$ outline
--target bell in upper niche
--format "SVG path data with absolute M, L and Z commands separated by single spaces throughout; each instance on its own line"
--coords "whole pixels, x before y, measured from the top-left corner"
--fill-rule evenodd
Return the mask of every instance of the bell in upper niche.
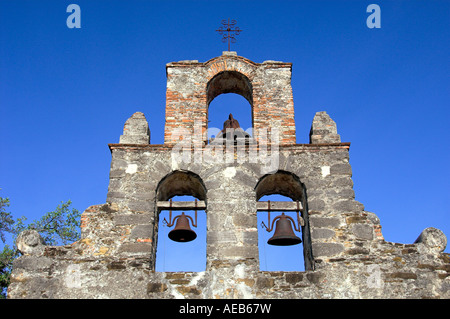
M 251 142 L 251 138 L 250 134 L 244 131 L 240 126 L 239 122 L 235 119 L 230 112 L 228 119 L 223 123 L 223 128 L 219 134 L 213 139 L 211 141 L 212 144 L 226 144 L 227 141 L 235 145 L 240 141 L 240 144 L 243 144 L 247 145 Z

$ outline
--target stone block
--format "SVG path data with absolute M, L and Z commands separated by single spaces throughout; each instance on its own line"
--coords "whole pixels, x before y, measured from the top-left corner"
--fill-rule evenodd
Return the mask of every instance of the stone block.
M 364 210 L 364 205 L 354 200 L 345 200 L 337 202 L 332 206 L 334 210 L 341 212 L 359 212 Z
M 235 226 L 240 227 L 254 227 L 256 224 L 256 217 L 255 215 L 251 215 L 247 213 L 236 213 L 238 214 L 233 214 L 233 222 Z
M 144 254 L 148 254 L 152 252 L 153 245 L 146 243 L 125 243 L 121 245 L 119 249 L 119 253 Z
M 227 231 L 223 230 L 221 231 L 209 231 L 207 234 L 207 240 L 208 244 L 213 244 L 232 243 L 237 243 L 236 234 L 232 231 Z
M 149 214 L 119 214 L 114 216 L 114 221 L 115 225 L 133 225 L 150 224 L 152 220 L 152 216 Z
M 359 247 L 355 248 L 347 249 L 346 254 L 351 255 L 367 255 L 371 252 L 369 250 L 364 248 Z
M 257 247 L 251 246 L 238 246 L 228 245 L 230 246 L 222 247 L 220 249 L 220 255 L 229 258 L 234 258 L 238 257 L 243 258 L 253 258 L 257 259 L 258 257 L 258 251 Z
M 258 232 L 256 231 L 248 231 L 242 233 L 243 244 L 246 245 L 258 245 Z
M 324 239 L 333 237 L 335 235 L 335 231 L 331 230 L 332 229 L 320 228 L 313 228 L 311 236 L 312 236 L 312 239 Z
M 311 128 L 310 133 L 310 143 L 313 144 L 336 143 L 340 143 L 340 137 L 337 133 L 337 129 L 336 124 L 330 117 L 326 112 L 322 111 L 323 112 L 317 112 L 314 117 Z
M 127 195 L 123 192 L 115 191 L 109 191 L 107 195 L 107 201 L 108 203 L 112 203 L 125 199 Z
M 140 212 L 145 212 L 152 213 L 154 210 L 154 204 L 152 201 L 146 200 L 130 200 L 128 203 L 128 208 L 133 211 Z
M 45 243 L 43 239 L 39 233 L 35 230 L 23 230 L 17 237 L 16 242 L 17 248 L 21 253 L 25 255 L 32 254 L 37 254 L 42 252 Z
M 325 208 L 325 203 L 323 200 L 319 199 L 313 199 L 308 201 L 308 207 L 310 211 L 323 211 Z
M 153 226 L 149 224 L 145 225 L 138 225 L 134 227 L 131 231 L 130 237 L 131 239 L 144 238 L 152 238 L 153 234 Z
M 121 134 L 119 143 L 124 144 L 149 144 L 150 140 L 150 132 L 146 118 L 142 112 L 136 112 L 125 122 L 123 134 L 122 136 Z
M 353 181 L 350 176 L 346 177 L 343 177 L 335 178 L 330 186 L 335 187 L 343 187 L 352 188 L 354 184 Z
M 332 227 L 333 228 L 339 227 L 340 223 L 340 219 L 339 218 L 331 217 L 310 217 L 311 226 L 313 227 L 322 228 Z
M 256 280 L 256 286 L 260 289 L 265 289 L 274 287 L 275 283 L 275 280 L 272 278 L 258 277 Z
M 325 276 L 326 275 L 320 272 L 309 272 L 311 273 L 307 273 L 306 276 L 309 281 L 314 284 L 318 284 L 324 280 Z
M 357 238 L 361 239 L 372 240 L 373 238 L 374 230 L 372 226 L 371 225 L 359 224 L 353 224 L 351 228 L 353 233 Z
M 123 270 L 127 268 L 126 265 L 127 264 L 123 261 L 112 261 L 107 265 L 107 269 L 110 270 Z
M 291 273 L 286 273 L 285 278 L 286 278 L 286 282 L 291 283 L 289 284 L 294 284 L 302 281 L 304 276 L 303 273 L 298 273 L 295 272 Z
M 314 243 L 312 244 L 313 256 L 317 257 L 324 256 L 333 256 L 338 254 L 344 251 L 344 247 L 342 244 L 338 243 Z
M 447 239 L 444 233 L 440 230 L 436 228 L 430 227 L 424 230 L 416 240 L 415 243 L 420 244 L 421 244 L 431 251 L 434 252 L 441 252 L 445 250 L 447 243 Z
M 350 164 L 349 163 L 345 163 L 343 164 L 336 164 L 331 166 L 330 171 L 331 175 L 347 175 L 351 176 L 352 174 L 352 169 Z
M 189 286 L 179 286 L 181 287 L 176 287 L 177 291 L 184 295 L 188 294 L 199 295 L 201 294 L 201 292 L 197 287 Z
M 417 275 L 415 273 L 407 272 L 396 272 L 388 274 L 387 273 L 387 277 L 389 278 L 393 278 L 410 279 L 417 279 Z
M 46 272 L 50 270 L 50 269 L 53 264 L 53 262 L 51 258 L 43 257 L 37 257 L 33 256 L 25 255 L 14 260 L 13 265 L 14 269 L 20 269 L 30 271 L 42 272 Z
M 115 168 L 110 170 L 110 174 L 109 175 L 110 179 L 115 178 L 120 178 L 124 177 L 126 173 L 124 172 L 126 171 L 125 168 Z
M 156 283 L 154 283 L 152 282 L 147 284 L 147 293 L 160 293 L 166 291 L 168 288 L 167 284 L 163 283 L 154 282 Z

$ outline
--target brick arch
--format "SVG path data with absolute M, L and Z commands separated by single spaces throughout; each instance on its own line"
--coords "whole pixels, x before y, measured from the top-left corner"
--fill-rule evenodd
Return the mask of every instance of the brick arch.
M 245 58 L 236 56 L 237 57 L 229 56 L 220 56 L 205 62 L 206 81 L 210 81 L 214 77 L 221 72 L 226 71 L 235 71 L 240 73 L 244 75 L 251 81 L 253 81 L 256 72 L 257 64 Z
M 249 102 L 252 107 L 253 103 L 253 87 L 251 82 L 249 78 L 244 74 L 237 71 L 221 71 L 208 81 L 206 88 L 207 102 L 208 107 L 213 99 L 221 94 L 228 93 L 234 93 L 238 94 L 242 96 Z
M 244 97 L 249 103 L 251 107 L 252 125 L 254 120 L 254 114 L 253 110 L 254 102 L 254 87 L 253 82 L 258 64 L 245 58 L 238 56 L 221 56 L 212 59 L 204 63 L 207 84 L 205 92 L 206 96 L 206 109 L 208 109 L 212 100 L 221 94 L 232 93 L 238 94 Z

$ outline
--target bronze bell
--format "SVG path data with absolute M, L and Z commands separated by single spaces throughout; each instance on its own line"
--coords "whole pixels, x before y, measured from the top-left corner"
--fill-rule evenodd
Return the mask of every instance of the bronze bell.
M 282 213 L 282 215 L 276 217 L 277 220 L 274 235 L 269 239 L 267 243 L 271 245 L 280 246 L 284 246 L 295 245 L 301 243 L 301 239 L 294 234 L 290 220 L 291 218 Z
M 186 216 L 184 212 L 182 212 L 182 214 L 174 218 L 174 220 L 177 219 L 177 221 L 175 227 L 172 231 L 169 232 L 168 237 L 172 240 L 178 242 L 189 242 L 193 240 L 197 237 L 197 235 L 190 227 L 188 217 L 191 219 L 191 217 L 190 216 Z

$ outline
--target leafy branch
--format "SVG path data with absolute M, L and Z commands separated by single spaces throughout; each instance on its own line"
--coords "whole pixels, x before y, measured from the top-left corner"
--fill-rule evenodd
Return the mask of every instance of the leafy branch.
M 4 198 L 0 197 L 0 239 L 5 244 L 5 234 L 10 232 L 14 237 L 14 242 L 18 235 L 24 230 L 33 229 L 39 232 L 46 244 L 54 246 L 59 245 L 65 245 L 77 241 L 81 237 L 80 228 L 80 221 L 81 213 L 75 208 L 70 208 L 72 201 L 63 202 L 53 211 L 47 213 L 39 219 L 27 224 L 26 223 L 27 217 L 20 217 L 15 221 L 11 213 L 5 210 L 10 205 L 9 198 Z M 12 269 L 12 263 L 20 254 L 16 246 L 11 248 L 7 245 L 4 245 L 3 249 L 0 253 L 0 299 L 6 298 L 6 290 L 10 283 L 10 277 Z

